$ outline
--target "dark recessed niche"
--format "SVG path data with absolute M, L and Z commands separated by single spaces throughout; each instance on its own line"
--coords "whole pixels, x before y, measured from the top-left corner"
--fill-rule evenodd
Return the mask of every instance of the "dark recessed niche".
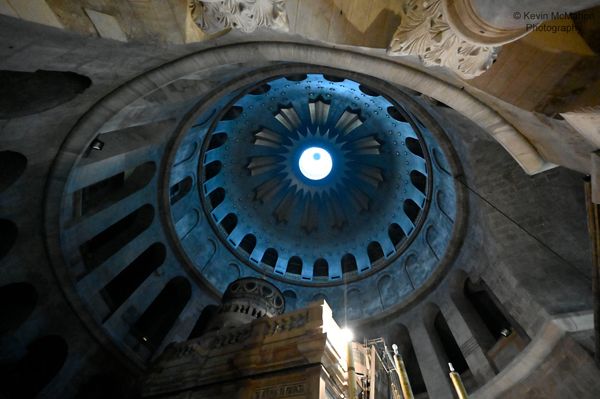
M 418 189 L 421 193 L 426 194 L 426 189 L 427 179 L 425 175 L 420 172 L 416 170 L 412 170 L 410 174 L 411 183 Z
M 271 86 L 265 83 L 255 88 L 249 92 L 249 94 L 254 95 L 261 95 L 266 93 L 270 91 L 271 87 Z
M 227 134 L 222 132 L 217 132 L 219 133 L 213 133 L 207 149 L 207 151 L 218 148 L 225 144 L 227 140 Z
M 425 384 L 420 368 L 408 330 L 404 325 L 397 325 L 397 333 L 393 340 L 398 346 L 402 355 L 413 392 L 416 395 L 422 394 L 427 392 Z
M 205 180 L 209 180 L 217 175 L 222 169 L 222 162 L 218 161 L 213 161 L 205 166 Z
M 207 305 L 202 311 L 193 328 L 192 331 L 188 337 L 188 339 L 192 339 L 197 338 L 201 336 L 208 331 L 209 324 L 212 318 L 218 311 L 218 306 L 214 305 Z
M 262 262 L 269 266 L 274 267 L 275 267 L 278 258 L 278 254 L 276 250 L 272 248 L 268 248 L 264 253 L 262 258 Z
M 27 158 L 23 155 L 19 153 L 11 151 L 0 151 L 0 193 L 16 182 L 26 169 L 27 163 Z
M 433 326 L 438 339 L 445 356 L 453 365 L 457 373 L 462 374 L 470 371 L 468 364 L 457 342 L 444 317 L 439 309 L 438 310 L 434 319 Z
M 80 250 L 87 271 L 91 271 L 103 263 L 149 227 L 154 219 L 154 209 L 151 205 L 146 204 L 105 229 L 81 245 Z
M 327 80 L 331 82 L 342 82 L 346 79 L 344 78 L 333 75 L 330 75 L 324 74 L 323 77 Z
M 183 198 L 190 192 L 193 185 L 193 181 L 192 177 L 188 176 L 179 182 L 174 185 L 170 187 L 170 204 L 173 205 L 175 204 Z
M 166 255 L 166 247 L 161 243 L 154 243 L 143 252 L 105 286 L 101 291 L 101 293 L 112 313 L 127 300 L 150 275 L 154 271 L 161 266 L 165 259 Z
M 285 77 L 287 80 L 292 81 L 302 81 L 308 78 L 306 74 L 295 74 L 293 75 L 289 75 Z
M 138 166 L 111 176 L 81 189 L 75 192 L 73 197 L 74 201 L 74 217 L 81 217 L 111 206 L 145 187 L 152 179 L 156 170 L 156 166 L 154 162 L 147 162 Z
M 184 277 L 179 276 L 170 280 L 131 328 L 131 333 L 143 344 L 149 348 L 152 352 L 156 350 L 176 322 L 180 314 L 184 309 L 191 297 L 192 290 L 190 282 Z
M 42 112 L 58 106 L 71 100 L 91 86 L 92 81 L 88 77 L 72 72 L 39 70 L 35 72 L 27 72 L 4 70 L 0 70 L 0 118 L 5 119 L 19 117 Z
M 247 234 L 242 240 L 239 245 L 239 247 L 245 251 L 248 255 L 252 254 L 253 251 L 256 246 L 256 237 L 252 234 Z
M 220 120 L 224 121 L 233 120 L 238 118 L 243 112 L 243 107 L 237 106 L 231 106 L 225 113 Z
M 319 258 L 321 259 L 316 260 L 313 267 L 313 276 L 316 277 L 328 277 L 329 273 L 328 263 L 325 259 Z
M 15 224 L 11 221 L 4 219 L 0 219 L 0 237 L 3 237 L 0 240 L 0 260 L 10 251 L 16 240 L 18 234 L 18 230 Z
M 16 330 L 24 322 L 25 322 L 33 311 L 37 302 L 38 295 L 33 285 L 24 282 L 10 284 L 0 287 L 0 334 Z
M 237 216 L 232 213 L 227 214 L 220 223 L 224 230 L 229 234 L 234 230 L 238 222 Z
M 373 97 L 378 96 L 379 96 L 379 93 L 374 90 L 371 89 L 366 86 L 362 85 L 359 85 L 359 89 L 365 94 Z
M 423 150 L 419 141 L 419 140 L 409 137 L 406 140 L 406 145 L 410 152 L 424 159 L 424 155 Z
M 376 262 L 384 257 L 384 253 L 382 248 L 379 242 L 372 242 L 368 245 L 367 250 L 368 256 L 370 261 L 372 265 Z
M 405 233 L 399 225 L 395 223 L 394 223 L 389 226 L 388 231 L 388 235 L 392 243 L 396 246 L 406 237 Z
M 218 205 L 222 203 L 225 198 L 225 191 L 223 188 L 219 187 L 213 191 L 209 194 L 209 200 L 212 207 L 212 208 L 216 208 Z
M 66 342 L 62 337 L 55 335 L 48 335 L 37 339 L 27 346 L 27 350 L 23 357 L 16 362 L 3 368 L 4 369 L 0 376 L 0 397 L 34 399 L 42 389 L 51 382 L 53 378 L 57 375 L 65 363 L 68 353 L 68 346 Z
M 343 273 L 348 273 L 357 271 L 358 267 L 357 266 L 356 258 L 351 254 L 345 254 L 341 259 L 342 274 Z
M 286 268 L 287 273 L 293 273 L 291 274 L 301 275 L 302 271 L 303 263 L 301 258 L 297 256 L 292 256 L 289 260 L 287 266 L 287 270 Z
M 387 110 L 390 116 L 396 120 L 401 122 L 408 123 L 410 123 L 409 122 L 403 114 L 399 111 L 397 107 L 391 106 L 387 108 Z
M 405 213 L 411 221 L 412 221 L 415 225 L 417 220 L 419 213 L 421 209 L 412 199 L 409 199 L 404 201 L 404 203 L 403 208 Z
M 115 371 L 103 373 L 93 375 L 84 382 L 79 388 L 74 398 L 77 399 L 93 399 L 116 398 L 127 398 L 132 396 L 131 392 L 133 389 L 133 382 L 129 379 L 127 375 L 119 374 Z

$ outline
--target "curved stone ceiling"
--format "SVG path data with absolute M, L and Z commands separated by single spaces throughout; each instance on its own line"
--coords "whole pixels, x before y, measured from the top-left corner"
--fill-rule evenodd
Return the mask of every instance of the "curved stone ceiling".
M 253 82 L 232 85 L 228 95 L 214 98 L 212 106 L 202 106 L 189 118 L 172 150 L 169 205 L 174 232 L 194 271 L 220 291 L 237 275 L 271 277 L 280 289 L 302 306 L 314 299 L 325 298 L 340 315 L 347 319 L 366 317 L 370 312 L 405 304 L 433 283 L 447 261 L 446 252 L 456 232 L 455 221 L 462 205 L 454 180 L 452 153 L 441 127 L 414 95 L 388 85 L 377 79 L 323 67 L 271 67 L 257 73 Z M 306 149 L 316 147 L 327 151 L 333 159 L 331 172 L 322 180 L 307 179 L 299 169 L 299 158 Z M 207 252 L 218 258 L 232 256 L 227 266 L 215 261 L 205 262 Z M 196 229 L 190 224 L 204 219 L 210 228 Z
M 396 311 L 423 297 L 444 272 L 460 242 L 464 220 L 464 195 L 454 176 L 461 172 L 443 128 L 419 94 L 370 76 L 324 66 L 268 62 L 228 69 L 216 90 L 197 94 L 193 108 L 182 108 L 178 116 L 123 123 L 121 111 L 152 94 L 156 98 L 169 92 L 171 84 L 190 78 L 192 72 L 202 76 L 219 73 L 219 67 L 200 68 L 188 57 L 138 78 L 106 97 L 81 119 L 61 149 L 49 181 L 46 201 L 46 226 L 50 258 L 67 296 L 81 317 L 103 342 L 112 342 L 124 353 L 143 361 L 145 353 L 132 354 L 126 342 L 130 329 L 127 313 L 144 309 L 168 281 L 182 277 L 190 281 L 191 306 L 204 307 L 222 294 L 229 283 L 240 277 L 268 278 L 284 293 L 289 310 L 305 306 L 314 299 L 327 299 L 338 321 L 358 321 Z M 309 181 L 299 171 L 299 155 L 308 147 L 324 148 L 332 157 L 332 171 L 324 179 Z M 108 285 L 136 268 L 144 271 L 126 293 Z
M 354 81 L 337 76 L 310 74 L 277 78 L 253 88 L 226 108 L 222 117 L 212 128 L 201 155 L 200 176 L 204 209 L 221 239 L 249 266 L 290 281 L 333 282 L 343 283 L 362 275 L 371 268 L 382 268 L 403 250 L 421 226 L 420 220 L 429 189 L 427 179 L 431 166 L 418 131 L 411 124 L 409 114 L 376 92 Z M 324 157 L 331 153 L 332 169 L 324 178 L 315 180 L 304 177 L 299 163 L 302 153 L 312 147 L 323 149 Z

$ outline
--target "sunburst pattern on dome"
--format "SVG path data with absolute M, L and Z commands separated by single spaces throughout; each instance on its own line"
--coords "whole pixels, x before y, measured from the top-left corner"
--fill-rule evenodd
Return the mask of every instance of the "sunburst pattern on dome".
M 255 87 L 226 108 L 205 142 L 201 174 L 205 208 L 222 240 L 249 265 L 274 275 L 318 283 L 330 281 L 384 267 L 399 254 L 418 230 L 426 205 L 429 169 L 425 146 L 409 113 L 380 94 L 352 80 L 317 74 L 309 74 L 274 79 Z M 315 179 L 308 178 L 300 169 L 300 157 L 307 148 L 319 148 L 331 157 L 331 170 Z
M 349 134 L 362 124 L 359 112 L 346 111 L 336 120 L 330 121 L 329 114 L 330 104 L 321 99 L 308 103 L 311 117 L 308 126 L 302 122 L 293 107 L 283 107 L 274 115 L 275 119 L 285 127 L 283 134 L 271 131 L 263 128 L 254 134 L 254 146 L 261 147 L 254 150 L 262 155 L 251 157 L 247 167 L 251 176 L 261 182 L 254 188 L 256 200 L 273 208 L 272 212 L 278 223 L 288 223 L 294 218 L 298 219 L 303 230 L 308 233 L 318 228 L 319 224 L 327 224 L 336 229 L 341 229 L 348 224 L 348 218 L 354 214 L 368 210 L 377 188 L 383 180 L 383 170 L 378 166 L 381 162 L 380 144 L 376 137 L 366 131 L 354 135 Z M 308 179 L 299 169 L 299 160 L 302 153 L 308 148 L 315 146 L 323 149 L 332 156 L 333 164 L 332 171 L 322 179 Z M 328 209 L 324 215 L 320 215 L 319 209 L 324 206 Z M 283 196 L 277 194 L 284 192 Z

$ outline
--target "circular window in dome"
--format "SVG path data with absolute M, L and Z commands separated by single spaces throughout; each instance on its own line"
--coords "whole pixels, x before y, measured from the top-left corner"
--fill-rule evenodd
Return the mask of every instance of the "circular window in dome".
M 324 148 L 318 147 L 310 147 L 302 152 L 298 161 L 299 169 L 303 176 L 311 180 L 321 180 L 327 177 L 331 173 L 333 166 L 333 161 L 331 155 Z

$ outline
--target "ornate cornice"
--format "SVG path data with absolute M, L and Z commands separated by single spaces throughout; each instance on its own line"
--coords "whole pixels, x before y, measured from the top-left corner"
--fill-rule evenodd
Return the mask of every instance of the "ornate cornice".
M 488 22 L 480 16 L 473 5 L 473 0 L 442 0 L 442 3 L 444 16 L 452 31 L 460 38 L 470 43 L 485 46 L 500 46 L 514 41 L 519 39 L 530 32 L 525 26 L 518 28 L 512 28 L 500 27 Z
M 482 74 L 491 66 L 497 55 L 499 47 L 482 46 L 468 42 L 460 38 L 447 22 L 441 0 L 407 0 L 404 6 L 401 17 L 401 22 L 394 36 L 388 49 L 388 54 L 396 56 L 417 56 L 425 66 L 437 66 L 446 67 L 465 79 L 470 79 Z
M 190 0 L 190 5 L 193 19 L 198 26 L 206 33 L 214 33 L 231 28 L 240 30 L 247 33 L 252 32 L 259 28 L 271 29 L 284 31 L 288 31 L 288 18 L 286 13 L 284 0 Z

